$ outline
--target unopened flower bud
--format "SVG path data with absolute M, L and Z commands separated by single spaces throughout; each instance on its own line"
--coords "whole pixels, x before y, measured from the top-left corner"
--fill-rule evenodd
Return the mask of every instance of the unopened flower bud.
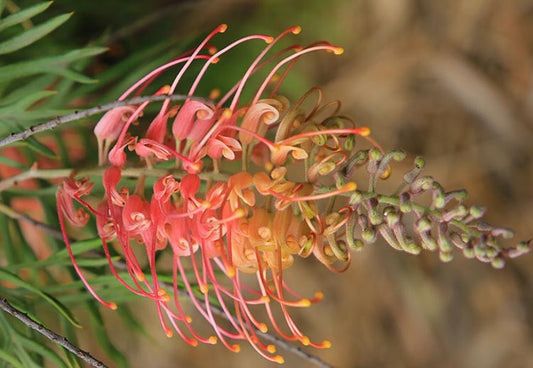
M 378 202 L 377 198 L 373 197 L 367 201 L 368 217 L 372 225 L 377 225 L 383 222 L 383 217 L 377 207 L 378 207 Z
M 362 240 L 367 244 L 374 244 L 377 239 L 377 235 L 376 231 L 372 228 L 368 228 L 364 230 L 363 230 L 361 234 Z
M 482 206 L 473 206 L 469 208 L 469 213 L 472 219 L 478 219 L 484 216 L 487 210 L 486 207 Z
M 392 228 L 397 225 L 400 221 L 401 216 L 400 215 L 394 208 L 390 207 L 388 207 L 388 208 L 384 210 L 384 212 L 387 224 L 389 228 Z
M 466 190 L 462 189 L 460 190 L 456 190 L 445 193 L 445 201 L 447 205 L 450 201 L 455 200 L 458 202 L 462 202 L 466 198 L 468 194 Z
M 440 223 L 437 228 L 437 242 L 441 251 L 441 252 L 445 252 L 447 253 L 452 251 L 453 247 L 448 236 L 447 231 L 447 225 L 444 223 Z
M 502 269 L 505 265 L 505 259 L 501 257 L 496 257 L 492 260 L 491 265 L 492 267 L 498 269 Z
M 399 194 L 400 207 L 400 211 L 403 213 L 407 213 L 411 212 L 412 208 L 411 199 L 411 195 L 407 192 L 403 192 Z
M 397 240 L 394 235 L 390 228 L 385 224 L 382 224 L 378 226 L 379 233 L 388 244 L 395 249 L 401 251 L 403 250 L 401 246 L 398 244 Z
M 493 228 L 491 231 L 491 235 L 495 237 L 499 237 L 500 236 L 504 238 L 504 239 L 508 239 L 513 238 L 515 234 L 513 230 L 505 228 Z
M 427 191 L 428 190 L 432 187 L 434 181 L 432 177 L 430 176 L 426 176 L 418 178 L 412 182 L 410 186 L 410 190 L 411 194 L 416 194 Z
M 444 191 L 442 187 L 439 183 L 435 182 L 433 184 L 433 195 L 432 206 L 435 208 L 440 209 L 444 208 L 446 204 Z
M 442 262 L 449 262 L 453 260 L 453 254 L 450 250 L 450 252 L 445 252 L 441 251 L 440 253 L 439 251 L 439 257 Z
M 467 215 L 467 210 L 465 206 L 464 205 L 460 205 L 455 208 L 443 214 L 442 217 L 443 221 L 448 222 L 452 220 L 453 219 L 460 219 Z

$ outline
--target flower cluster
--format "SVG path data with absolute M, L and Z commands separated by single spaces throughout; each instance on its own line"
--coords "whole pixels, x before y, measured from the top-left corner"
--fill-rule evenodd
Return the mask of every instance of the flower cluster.
M 199 46 L 149 73 L 125 92 L 119 101 L 152 89 L 155 95 L 170 95 L 183 90 L 183 78 L 194 62 L 200 67 L 180 104 L 173 106 L 170 98 L 166 99 L 153 119 L 146 124 L 143 114 L 150 102 L 114 108 L 104 115 L 94 129 L 99 148 L 99 164 L 104 167 L 102 182 L 104 196 L 97 203 L 89 196 L 94 186 L 86 179 L 66 178 L 56 194 L 61 227 L 75 268 L 89 290 L 103 304 L 115 310 L 116 304 L 102 300 L 89 284 L 75 261 L 66 232 L 66 224 L 85 227 L 91 215 L 96 217 L 97 228 L 111 272 L 131 292 L 154 301 L 165 333 L 170 337 L 175 331 L 189 344 L 220 342 L 233 352 L 240 349 L 236 341 L 247 340 L 264 358 L 281 363 L 284 359 L 275 353 L 275 347 L 264 343 L 259 336 L 269 328 L 254 312 L 260 309 L 272 328 L 284 339 L 319 348 L 330 347 L 330 341 L 312 342 L 296 325 L 290 314 L 291 307 L 306 307 L 322 299 L 320 291 L 312 298 L 302 297 L 288 286 L 283 275 L 297 257 L 313 256 L 331 270 L 342 273 L 350 264 L 350 248 L 373 242 L 378 232 L 396 248 L 416 253 L 420 249 L 404 236 L 400 215 L 408 210 L 424 214 L 427 223 L 417 222 L 424 239 L 431 238 L 429 219 L 441 214 L 421 210 L 411 203 L 411 197 L 399 196 L 401 203 L 374 194 L 374 181 L 388 176 L 390 160 L 402 158 L 400 153 L 386 154 L 369 135 L 370 130 L 339 114 L 339 101 L 323 103 L 321 89 L 313 88 L 294 103 L 277 93 L 281 83 L 300 56 L 317 50 L 341 55 L 342 49 L 325 42 L 317 42 L 306 47 L 292 46 L 275 53 L 270 50 L 283 37 L 301 32 L 299 27 L 290 28 L 276 37 L 253 35 L 238 40 L 218 51 L 208 44 L 211 38 L 225 30 L 223 24 L 210 33 Z M 241 79 L 224 94 L 214 92 L 209 100 L 193 97 L 207 70 L 232 48 L 255 39 L 267 45 L 244 71 Z M 201 336 L 193 329 L 191 317 L 185 312 L 178 296 L 187 293 L 196 310 L 213 328 L 214 336 Z M 372 179 L 367 192 L 358 191 L 351 172 L 364 163 Z M 171 257 L 173 283 L 160 283 L 161 253 Z M 159 88 L 152 85 L 159 75 L 174 67 L 179 68 L 173 83 Z M 120 276 L 111 258 L 118 251 L 124 259 L 129 279 Z M 266 76 L 257 88 L 250 87 L 250 76 L 266 69 Z M 134 187 L 124 186 L 124 177 L 130 175 L 133 167 L 138 176 Z M 418 172 L 409 179 L 411 192 L 416 185 L 427 190 L 417 177 Z M 255 90 L 249 101 L 242 102 L 244 87 Z M 228 323 L 221 323 L 215 314 L 224 313 Z M 426 239 L 422 246 L 434 250 L 434 243 Z M 461 215 L 448 213 L 448 223 Z M 148 179 L 163 171 L 153 182 Z

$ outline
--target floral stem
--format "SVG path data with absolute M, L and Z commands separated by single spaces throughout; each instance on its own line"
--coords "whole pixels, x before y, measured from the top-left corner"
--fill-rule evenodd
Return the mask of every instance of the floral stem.
M 0 308 L 7 313 L 16 318 L 25 325 L 41 334 L 54 343 L 63 347 L 93 367 L 104 368 L 109 367 L 94 357 L 89 353 L 79 348 L 71 343 L 64 337 L 54 332 L 31 318 L 25 313 L 12 306 L 5 297 L 0 297 Z
M 106 167 L 97 167 L 82 170 L 68 169 L 41 169 L 33 168 L 14 176 L 0 180 L 0 192 L 8 189 L 23 181 L 33 179 L 55 179 L 68 177 L 74 172 L 76 177 L 93 176 L 103 176 Z M 159 177 L 171 174 L 177 177 L 182 177 L 188 173 L 181 169 L 151 168 L 126 168 L 122 170 L 122 177 L 139 177 L 143 176 L 150 177 Z M 202 172 L 197 175 L 203 180 L 215 180 L 219 181 L 226 180 L 230 176 L 223 173 L 215 172 Z

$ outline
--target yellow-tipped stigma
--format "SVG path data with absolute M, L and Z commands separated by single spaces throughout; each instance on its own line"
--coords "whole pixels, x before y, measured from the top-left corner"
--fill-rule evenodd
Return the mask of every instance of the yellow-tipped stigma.
M 216 88 L 212 89 L 208 96 L 208 99 L 213 100 L 214 100 L 220 97 L 221 93 L 221 90 L 219 88 Z
M 232 349 L 231 350 L 236 353 L 239 353 L 241 349 L 240 345 L 234 344 L 236 345 L 232 345 Z
M 215 336 L 210 336 L 207 341 L 207 343 L 212 344 L 217 344 L 218 340 L 219 339 Z
M 322 300 L 324 297 L 324 293 L 320 291 L 319 291 L 315 293 L 315 299 L 318 301 Z
M 146 280 L 144 273 L 141 271 L 137 272 L 136 271 L 135 275 L 138 281 L 143 282 Z
M 259 298 L 262 302 L 266 303 L 270 303 L 270 297 L 266 295 L 264 295 Z
M 232 113 L 233 114 L 231 109 L 227 108 L 222 112 L 221 118 L 223 118 L 228 119 L 232 117 Z
M 234 278 L 236 275 L 236 271 L 234 266 L 230 265 L 226 265 L 225 267 L 226 275 L 230 278 Z
M 301 26 L 296 26 L 292 28 L 291 31 L 292 33 L 296 35 L 300 33 L 301 33 L 302 29 Z
M 266 36 L 264 39 L 265 43 L 269 44 L 273 42 L 274 38 L 275 37 L 270 36 Z
M 341 47 L 335 47 L 335 50 L 334 48 L 333 52 L 335 55 L 340 55 L 344 53 L 344 49 Z
M 283 357 L 279 355 L 274 357 L 273 356 L 273 361 L 279 364 L 283 364 L 285 361 Z
M 359 129 L 360 133 L 358 134 L 361 136 L 365 136 L 363 137 L 369 136 L 371 132 L 370 128 L 366 127 L 362 127 L 360 128 Z
M 208 285 L 206 283 L 202 282 L 200 282 L 199 285 L 200 290 L 203 294 L 207 294 L 207 293 L 209 290 Z
M 188 316 L 190 315 L 185 315 L 184 318 L 186 322 L 190 324 L 191 322 L 192 324 L 192 319 L 193 321 L 192 317 Z
M 198 341 L 196 339 L 192 339 L 189 343 L 189 345 L 194 347 L 198 346 Z
M 302 299 L 296 303 L 296 306 L 301 307 L 308 307 L 312 304 L 310 300 L 306 298 L 305 298 L 303 299 Z
M 266 324 L 264 323 L 259 323 L 257 327 L 259 331 L 263 332 L 261 333 L 266 333 L 268 332 L 268 328 Z
M 308 346 L 310 344 L 310 340 L 309 337 L 305 336 L 302 336 L 301 341 L 300 339 L 301 343 L 305 346 Z
M 218 28 L 218 32 L 220 33 L 224 33 L 227 29 L 228 25 L 227 27 L 227 24 L 221 24 Z
M 329 347 L 330 349 L 332 345 L 331 341 L 327 340 L 324 340 L 321 345 L 323 346 L 321 347 L 328 349 Z
M 272 354 L 276 352 L 276 347 L 273 345 L 271 344 L 267 346 L 267 351 Z
M 354 182 L 349 182 L 344 186 L 343 190 L 350 191 L 355 191 L 357 188 L 357 184 Z
M 108 307 L 112 310 L 116 310 L 118 307 L 116 303 L 112 302 L 110 302 L 109 304 L 108 302 Z
M 387 165 L 387 167 L 385 171 L 380 175 L 380 178 L 384 180 L 389 178 L 391 174 L 391 169 L 390 165 Z
M 164 85 L 159 91 L 162 93 L 160 94 L 168 94 L 169 90 L 170 92 L 171 86 L 167 84 L 168 85 Z
M 169 338 L 171 338 L 173 335 L 173 330 L 168 327 L 165 327 L 164 331 L 166 336 Z
M 245 216 L 246 214 L 245 210 L 242 208 L 238 208 L 233 214 L 234 217 L 237 218 L 241 218 Z

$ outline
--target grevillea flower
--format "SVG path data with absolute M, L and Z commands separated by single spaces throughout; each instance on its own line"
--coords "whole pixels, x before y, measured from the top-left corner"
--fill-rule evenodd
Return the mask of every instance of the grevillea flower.
M 284 275 L 298 259 L 313 256 L 333 272 L 343 272 L 351 262 L 349 248 L 360 248 L 355 229 L 361 227 L 363 240 L 373 242 L 378 231 L 400 250 L 416 251 L 398 223 L 401 214 L 390 207 L 382 218 L 375 213 L 378 199 L 362 197 L 351 175 L 355 166 L 367 163 L 371 189 L 377 177 L 388 176 L 388 162 L 397 156 L 386 154 L 370 136 L 369 130 L 338 114 L 340 102 L 323 103 L 321 90 L 314 87 L 293 104 L 278 92 L 285 76 L 303 54 L 320 51 L 341 55 L 342 49 L 327 42 L 318 42 L 305 47 L 293 46 L 276 53 L 270 51 L 280 39 L 301 32 L 299 27 L 290 28 L 276 37 L 254 35 L 240 39 L 217 51 L 207 44 L 216 34 L 226 31 L 223 24 L 209 34 L 198 47 L 147 74 L 124 93 L 119 100 L 138 95 L 156 82 L 161 73 L 177 68 L 175 80 L 153 88 L 158 96 L 183 91 L 187 97 L 180 105 L 173 105 L 170 98 L 165 100 L 155 118 L 144 117 L 143 111 L 151 102 L 117 108 L 105 114 L 94 129 L 99 143 L 100 165 L 106 166 L 102 180 L 104 194 L 95 210 L 83 197 L 90 196 L 92 185 L 85 180 L 66 179 L 58 190 L 57 201 L 61 227 L 75 268 L 89 290 L 103 304 L 114 309 L 116 304 L 101 299 L 76 264 L 66 233 L 65 218 L 72 225 L 85 226 L 91 213 L 96 219 L 97 229 L 111 271 L 122 285 L 134 293 L 154 301 L 163 330 L 170 337 L 175 331 L 189 344 L 220 342 L 233 351 L 239 351 L 239 341 L 245 340 L 266 359 L 281 363 L 283 358 L 275 353 L 275 346 L 264 344 L 259 333 L 273 328 L 282 338 L 318 348 L 329 348 L 330 341 L 315 342 L 299 329 L 291 315 L 292 309 L 309 306 L 323 298 L 319 291 L 312 298 L 301 296 L 286 283 Z M 227 92 L 211 100 L 193 97 L 205 74 L 226 52 L 248 42 L 265 42 L 266 46 Z M 198 313 L 212 328 L 213 336 L 201 336 L 194 330 L 194 321 L 181 304 L 179 293 L 186 293 Z M 134 187 L 126 186 L 123 177 L 133 165 L 146 168 Z M 184 90 L 179 83 L 194 62 L 201 67 L 191 86 Z M 111 256 L 118 253 L 123 257 L 129 279 L 119 277 Z M 419 219 L 415 224 L 430 248 L 430 225 Z M 251 85 L 250 77 L 260 70 L 267 70 L 267 77 L 256 86 Z M 158 262 L 158 252 L 170 255 L 172 266 L 169 270 Z M 150 185 L 147 179 L 163 169 L 169 171 Z M 242 91 L 246 87 L 255 91 L 250 101 L 243 100 Z M 254 313 L 257 308 L 263 309 L 269 321 L 259 320 Z M 409 180 L 422 191 L 431 188 L 415 181 L 417 173 Z M 172 283 L 163 283 L 160 276 L 171 274 Z M 140 126 L 133 131 L 129 129 L 134 121 Z M 226 323 L 220 323 L 220 314 L 225 315 Z M 445 229 L 439 229 L 443 240 Z

